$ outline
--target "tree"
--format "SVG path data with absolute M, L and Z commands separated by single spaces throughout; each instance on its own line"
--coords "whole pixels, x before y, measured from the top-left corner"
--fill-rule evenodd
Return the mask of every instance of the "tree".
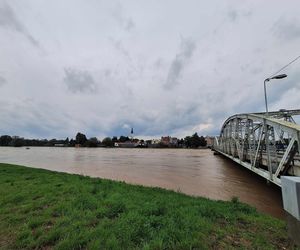
M 86 143 L 86 146 L 91 147 L 97 147 L 99 142 L 97 138 L 95 137 L 90 138 Z
M 197 133 L 194 133 L 191 138 L 191 147 L 194 148 L 198 148 L 200 145 L 200 138 Z
M 11 142 L 10 143 L 11 146 L 17 147 L 21 147 L 25 145 L 25 141 L 24 138 L 22 138 L 15 136 L 17 137 L 13 137 Z
M 79 132 L 78 132 L 76 136 L 76 144 L 84 145 L 87 141 L 87 139 L 85 135 Z
M 195 133 L 191 136 L 189 136 L 185 137 L 184 142 L 185 146 L 189 148 L 198 148 L 200 146 L 206 146 L 206 142 L 204 137 L 203 136 L 199 137 L 197 133 Z
M 111 138 L 109 137 L 107 137 L 102 140 L 102 144 L 107 147 L 113 147 L 114 145 L 114 144 Z
M 50 140 L 49 140 L 47 144 L 47 146 L 55 146 L 53 145 L 57 144 L 57 140 L 55 138 Z
M 69 143 L 69 146 L 74 147 L 76 143 L 76 141 L 72 138 Z
M 183 147 L 184 145 L 184 139 L 180 139 L 179 141 L 178 139 L 178 145 L 179 147 Z
M 126 136 L 120 136 L 119 141 L 122 142 L 130 141 L 129 137 L 128 136 L 124 137 Z
M 12 140 L 12 137 L 8 135 L 4 135 L 0 137 L 0 146 L 8 146 Z
M 203 136 L 200 136 L 199 140 L 200 144 L 200 146 L 204 146 L 203 147 L 207 146 L 207 142 Z
M 187 148 L 190 148 L 192 144 L 191 143 L 191 136 L 186 136 L 184 139 L 184 143 Z

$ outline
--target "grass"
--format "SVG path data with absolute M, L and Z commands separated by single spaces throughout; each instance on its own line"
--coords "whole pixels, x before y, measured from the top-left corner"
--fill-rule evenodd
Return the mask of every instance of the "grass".
M 292 249 L 296 248 L 288 238 L 285 222 L 257 212 L 254 208 L 240 202 L 234 197 L 231 202 L 215 201 L 203 198 L 198 198 L 158 188 L 151 188 L 96 178 L 87 177 L 5 164 L 0 164 L 0 249 L 231 249 L 235 248 L 248 249 Z

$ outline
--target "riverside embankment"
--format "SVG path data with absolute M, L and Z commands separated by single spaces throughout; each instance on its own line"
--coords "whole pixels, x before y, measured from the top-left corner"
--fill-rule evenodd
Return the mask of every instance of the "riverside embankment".
M 91 249 L 219 249 L 238 248 L 265 249 L 294 249 L 294 245 L 288 238 L 284 221 L 259 213 L 253 208 L 234 199 L 230 202 L 209 200 L 204 198 L 198 198 L 158 188 L 152 188 L 128 184 L 121 182 L 48 171 L 44 170 L 5 164 L 0 164 L 0 249 L 80 249 L 84 248 Z

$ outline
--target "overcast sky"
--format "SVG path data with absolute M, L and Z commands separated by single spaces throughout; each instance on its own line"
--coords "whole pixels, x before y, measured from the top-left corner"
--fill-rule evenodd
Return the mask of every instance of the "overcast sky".
M 300 54 L 300 0 L 246 1 L 221 1 L 217 0 L 203 1 L 158 1 L 127 0 L 123 1 L 77 0 L 0 0 L 0 134 L 18 135 L 30 138 L 57 138 L 74 137 L 79 130 L 89 137 L 98 137 L 128 135 L 132 126 L 137 137 L 156 137 L 167 135 L 182 137 L 197 132 L 201 135 L 217 135 L 223 122 L 228 116 L 239 113 L 264 111 L 263 80 L 271 75 Z M 272 81 L 268 86 L 269 110 L 300 108 L 300 59 L 280 73 L 288 73 L 288 78 Z

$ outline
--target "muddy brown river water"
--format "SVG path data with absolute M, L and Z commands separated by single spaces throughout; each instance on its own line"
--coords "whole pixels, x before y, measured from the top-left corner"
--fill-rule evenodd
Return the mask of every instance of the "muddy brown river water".
M 222 200 L 230 200 L 233 196 L 237 196 L 242 201 L 256 207 L 260 211 L 267 213 L 279 218 L 284 218 L 285 214 L 282 206 L 281 191 L 279 187 L 272 185 L 268 185 L 265 180 L 231 161 L 221 156 L 213 155 L 213 152 L 207 149 L 200 150 L 182 149 L 127 149 L 113 148 L 109 149 L 103 148 L 64 148 L 32 147 L 28 150 L 24 148 L 0 147 L 0 162 L 24 165 L 37 168 L 41 168 L 63 172 L 73 173 L 124 181 L 129 183 L 140 184 L 147 186 L 156 186 L 170 189 L 192 195 L 208 197 L 208 198 Z

